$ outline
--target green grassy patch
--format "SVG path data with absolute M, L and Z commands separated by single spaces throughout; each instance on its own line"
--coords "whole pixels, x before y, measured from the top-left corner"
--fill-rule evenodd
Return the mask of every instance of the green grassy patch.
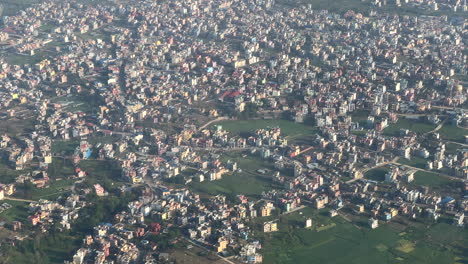
M 68 155 L 73 154 L 76 148 L 77 147 L 78 147 L 80 143 L 79 140 L 71 139 L 73 140 L 54 140 L 52 143 L 52 145 L 51 149 L 52 153 L 63 154 Z
M 49 185 L 43 188 L 34 188 L 31 193 L 33 201 L 34 200 L 45 199 L 50 200 L 54 200 L 58 197 L 69 191 L 71 186 L 77 180 L 75 179 L 62 179 L 60 180 L 56 180 L 52 181 Z
M 461 143 L 465 143 L 465 136 L 468 135 L 468 129 L 465 129 L 457 127 L 453 125 L 444 125 L 438 132 L 442 138 L 448 140 L 457 142 Z
M 424 7 L 414 7 L 403 3 L 401 7 L 395 5 L 390 3 L 388 5 L 381 7 L 376 7 L 371 4 L 371 1 L 353 0 L 336 0 L 332 1 L 326 0 L 282 0 L 278 2 L 290 6 L 295 6 L 307 4 L 312 4 L 312 9 L 323 10 L 329 10 L 330 12 L 341 13 L 351 10 L 365 14 L 368 14 L 372 8 L 380 13 L 385 13 L 410 16 L 420 16 L 424 15 L 433 16 L 439 16 L 446 15 L 449 17 L 467 17 L 466 13 L 458 12 L 454 12 L 448 9 L 441 9 L 436 11 L 423 8 Z
M 362 125 L 366 123 L 367 119 L 371 112 L 370 110 L 358 109 L 351 113 L 352 120 L 353 122 L 357 122 L 361 124 Z
M 52 233 L 42 234 L 35 234 L 33 238 L 24 241 L 14 248 L 9 248 L 8 253 L 9 257 L 7 263 L 22 263 L 26 264 L 45 263 L 62 263 L 66 260 L 71 260 L 73 255 L 82 243 L 83 235 L 79 234 L 72 234 L 70 231 L 64 232 L 53 231 Z
M 14 221 L 19 221 L 23 223 L 27 221 L 29 204 L 28 202 L 15 201 L 11 200 L 1 200 L 0 204 L 7 203 L 11 205 L 12 205 L 12 207 L 0 213 L 0 221 L 4 221 L 8 223 L 10 223 Z
M 422 185 L 432 187 L 442 186 L 446 186 L 451 183 L 452 183 L 452 181 L 444 177 L 438 175 L 434 173 L 431 173 L 423 171 L 417 171 L 414 176 L 415 178 L 412 184 L 417 185 Z
M 53 163 L 49 164 L 48 171 L 48 176 L 53 179 L 62 178 L 67 178 L 75 174 L 75 170 L 74 165 L 70 159 L 68 159 L 53 157 L 52 162 Z
M 280 127 L 282 135 L 287 136 L 288 141 L 299 143 L 303 143 L 310 139 L 310 137 L 318 132 L 317 128 L 304 124 L 296 123 L 288 120 L 276 119 L 270 119 L 266 120 L 237 120 L 221 121 L 215 125 L 221 125 L 223 129 L 233 134 L 240 135 L 247 135 L 254 132 L 258 129 L 265 129 L 269 127 Z
M 388 224 L 384 224 L 373 230 L 366 227 L 359 228 L 339 217 L 332 218 L 326 217 L 324 213 L 310 208 L 306 208 L 298 212 L 278 218 L 279 231 L 274 233 L 264 233 L 254 228 L 254 234 L 262 243 L 262 251 L 265 263 L 336 263 L 340 264 L 357 263 L 361 264 L 374 263 L 407 263 L 434 264 L 439 263 L 452 264 L 456 258 L 462 263 L 468 259 L 465 253 L 466 247 L 464 244 L 468 231 L 446 224 L 435 224 L 427 228 L 426 224 L 415 224 L 413 228 L 403 227 L 406 231 L 401 233 L 401 228 Z M 301 223 L 308 217 L 312 217 L 314 226 L 327 226 L 334 223 L 334 227 L 319 232 L 309 229 L 302 228 L 296 223 Z
M 383 134 L 391 136 L 397 136 L 401 135 L 399 133 L 400 129 L 407 129 L 416 133 L 421 134 L 426 133 L 432 130 L 436 127 L 435 125 L 423 122 L 422 121 L 403 118 L 400 118 L 395 124 L 391 124 L 386 128 L 383 130 Z
M 426 165 L 426 161 L 427 163 L 428 159 L 426 159 L 414 156 L 409 160 L 404 158 L 397 159 L 399 160 L 397 162 L 402 164 L 407 165 L 418 168 L 425 169 Z
M 364 175 L 364 177 L 370 180 L 379 181 L 384 181 L 386 173 L 389 171 L 389 168 L 384 166 L 385 167 L 381 167 L 367 171 Z
M 214 195 L 221 194 L 231 196 L 242 194 L 254 197 L 259 198 L 262 192 L 276 188 L 281 188 L 281 186 L 272 182 L 273 167 L 271 162 L 266 161 L 257 156 L 252 156 L 242 157 L 239 152 L 230 152 L 225 154 L 221 157 L 221 161 L 225 162 L 228 160 L 234 161 L 238 163 L 238 168 L 242 169 L 241 173 L 236 172 L 225 174 L 221 180 L 212 181 L 206 180 L 203 182 L 192 182 L 189 187 L 195 191 Z M 261 174 L 256 171 L 259 169 L 267 169 L 268 173 Z
M 4 160 L 0 160 L 0 183 L 11 183 L 15 181 L 16 177 L 20 175 L 22 172 L 23 171 L 18 171 L 12 168 L 8 165 L 8 161 Z
M 14 118 L 9 118 L 9 119 L 1 121 L 0 131 L 0 135 L 5 133 L 11 136 L 17 136 L 22 134 L 32 132 L 34 129 L 35 118 L 20 119 Z
M 2 16 L 11 16 L 15 15 L 19 13 L 19 11 L 23 10 L 31 6 L 31 5 L 41 2 L 38 0 L 2 0 L 1 3 L 3 5 L 3 9 Z

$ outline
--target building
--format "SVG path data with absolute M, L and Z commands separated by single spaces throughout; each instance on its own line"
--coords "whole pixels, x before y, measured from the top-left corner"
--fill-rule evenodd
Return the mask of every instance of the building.
M 278 231 L 277 227 L 277 223 L 275 222 L 265 222 L 263 226 L 263 230 L 265 233 L 274 232 Z
M 378 221 L 377 219 L 371 218 L 371 220 L 370 218 L 368 222 L 370 227 L 370 228 L 374 229 L 378 227 L 379 226 Z

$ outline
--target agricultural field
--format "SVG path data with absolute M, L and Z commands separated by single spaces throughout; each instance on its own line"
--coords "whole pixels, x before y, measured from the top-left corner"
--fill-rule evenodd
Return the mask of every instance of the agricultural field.
M 454 182 L 451 180 L 436 174 L 423 171 L 417 171 L 414 176 L 414 180 L 412 184 L 416 185 L 432 187 L 447 186 L 452 183 Z
M 243 194 L 255 198 L 260 198 L 262 192 L 270 190 L 274 188 L 282 188 L 272 181 L 272 176 L 274 169 L 272 163 L 262 159 L 258 156 L 253 156 L 251 155 L 244 157 L 241 156 L 240 152 L 227 152 L 221 157 L 221 161 L 226 162 L 227 160 L 236 161 L 238 164 L 238 168 L 242 169 L 241 173 L 237 172 L 225 174 L 221 180 L 212 181 L 206 180 L 203 182 L 192 182 L 189 187 L 194 191 L 211 195 L 215 195 L 220 194 L 232 197 L 239 194 Z M 265 175 L 256 171 L 260 169 L 266 170 Z M 253 154 L 258 155 L 258 153 Z
M 468 135 L 468 129 L 457 127 L 453 125 L 445 125 L 437 132 L 440 134 L 441 138 L 447 140 L 462 143 L 466 143 L 464 137 Z
M 287 136 L 288 141 L 294 143 L 307 143 L 307 141 L 311 139 L 312 136 L 318 132 L 318 128 L 308 125 L 304 124 L 296 123 L 292 121 L 280 119 L 261 119 L 257 120 L 237 120 L 221 121 L 215 125 L 221 125 L 223 129 L 235 135 L 246 136 L 258 129 L 264 129 L 270 127 L 279 127 L 281 130 L 281 134 Z
M 389 167 L 383 166 L 385 167 L 381 167 L 370 170 L 365 173 L 364 176 L 367 179 L 375 181 L 384 181 L 386 173 L 390 170 Z
M 14 182 L 16 177 L 20 175 L 24 171 L 18 171 L 11 167 L 10 166 L 8 160 L 0 160 L 0 182 L 3 183 L 10 183 Z
M 289 6 L 295 6 L 307 4 L 311 4 L 313 9 L 322 10 L 326 10 L 337 13 L 344 13 L 349 10 L 362 13 L 368 15 L 370 10 L 377 10 L 381 13 L 387 13 L 400 15 L 415 16 L 425 15 L 436 16 L 446 15 L 449 17 L 467 17 L 466 13 L 462 13 L 460 12 L 456 13 L 449 10 L 440 10 L 436 11 L 424 9 L 419 7 L 413 7 L 403 4 L 402 7 L 398 7 L 392 4 L 379 8 L 377 8 L 370 3 L 373 1 L 365 0 L 336 0 L 332 1 L 328 0 L 280 0 L 279 3 Z
M 34 239 L 29 239 L 15 247 L 10 247 L 8 250 L 8 259 L 5 263 L 22 263 L 26 264 L 47 263 L 63 263 L 64 259 L 70 259 L 82 243 L 82 237 L 78 235 L 72 234 L 69 232 L 54 232 L 51 234 L 46 235 L 42 234 L 38 234 L 34 235 Z
M 392 263 L 451 264 L 457 261 L 461 264 L 468 260 L 467 249 L 468 231 L 445 223 L 432 224 L 429 230 L 425 224 L 415 222 L 408 227 L 402 225 L 391 223 L 386 224 L 382 223 L 377 229 L 372 230 L 367 227 L 365 222 L 349 223 L 339 216 L 332 218 L 325 216 L 325 212 L 321 212 L 310 208 L 306 208 L 300 211 L 281 217 L 278 221 L 279 232 L 265 234 L 256 228 L 255 237 L 262 241 L 265 263 L 356 263 L 362 264 L 371 263 Z M 313 225 L 312 229 L 306 229 L 301 226 L 307 217 L 312 217 Z M 326 225 L 330 228 L 319 228 Z
M 400 129 L 407 129 L 414 132 L 418 134 L 423 134 L 429 132 L 435 128 L 437 126 L 432 124 L 423 122 L 418 120 L 413 120 L 404 118 L 400 118 L 395 124 L 391 124 L 386 128 L 383 130 L 383 134 L 390 136 L 399 136 L 399 133 Z
M 86 180 L 91 183 L 99 183 L 105 187 L 109 187 L 115 184 L 121 184 L 118 182 L 122 181 L 121 174 L 121 169 L 116 163 L 112 161 L 102 160 L 83 160 L 76 166 L 87 172 Z
M 426 159 L 414 156 L 410 158 L 412 159 L 399 158 L 397 162 L 402 164 L 418 168 L 425 169 L 426 167 L 426 162 L 429 161 L 430 161 L 430 159 Z
M 15 15 L 22 10 L 23 10 L 29 7 L 34 4 L 41 2 L 40 0 L 2 0 L 0 3 L 3 7 L 3 11 L 1 15 L 4 16 L 10 16 Z
M 69 192 L 72 185 L 76 180 L 77 179 L 58 179 L 60 180 L 55 180 L 51 182 L 49 186 L 44 188 L 34 188 L 31 195 L 32 195 L 31 199 L 36 200 L 45 199 L 50 200 L 54 200 L 60 196 L 64 194 Z
M 0 134 L 7 134 L 14 137 L 14 136 L 18 136 L 25 133 L 28 133 L 34 130 L 34 127 L 35 119 L 31 118 L 22 119 L 12 118 L 8 118 L 8 119 L 0 121 L 2 125 L 0 127 Z
M 28 213 L 28 209 L 29 203 L 27 202 L 18 201 L 10 200 L 1 200 L 0 204 L 7 203 L 11 205 L 12 207 L 3 211 L 0 215 L 0 221 L 4 221 L 7 223 L 11 223 L 15 221 L 27 222 Z

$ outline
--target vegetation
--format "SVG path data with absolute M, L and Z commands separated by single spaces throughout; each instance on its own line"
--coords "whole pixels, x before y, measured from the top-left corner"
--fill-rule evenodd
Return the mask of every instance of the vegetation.
M 317 128 L 304 124 L 296 123 L 292 121 L 280 119 L 261 119 L 257 120 L 237 120 L 221 121 L 215 125 L 221 125 L 223 129 L 233 134 L 244 136 L 248 135 L 258 129 L 265 129 L 269 127 L 281 127 L 281 135 L 286 135 L 288 140 L 295 142 L 300 142 L 307 141 L 310 137 L 318 132 Z
M 388 167 L 380 167 L 367 171 L 364 175 L 364 177 L 370 180 L 379 181 L 383 181 L 385 180 L 385 176 L 389 169 Z
M 306 4 L 311 4 L 313 9 L 322 10 L 328 10 L 331 12 L 340 13 L 344 13 L 349 10 L 352 10 L 368 15 L 371 9 L 378 11 L 380 13 L 387 13 L 400 15 L 415 16 L 426 15 L 437 16 L 446 15 L 450 17 L 460 16 L 461 17 L 466 17 L 466 13 L 456 13 L 448 9 L 435 11 L 421 8 L 422 7 L 413 7 L 403 4 L 402 7 L 398 7 L 390 2 L 387 6 L 379 7 L 379 8 L 372 5 L 372 1 L 360 0 L 336 0 L 332 1 L 326 0 L 281 0 L 280 3 L 290 6 L 294 6 Z
M 455 259 L 466 261 L 468 257 L 466 253 L 468 236 L 468 231 L 443 223 L 434 224 L 430 229 L 426 229 L 426 224 L 418 223 L 413 223 L 402 232 L 400 225 L 388 224 L 382 224 L 379 228 L 372 230 L 367 227 L 366 219 L 361 220 L 354 224 L 350 223 L 339 217 L 331 218 L 324 216 L 325 212 L 321 212 L 310 208 L 306 208 L 298 212 L 282 217 L 278 220 L 279 226 L 279 231 L 274 233 L 263 233 L 258 227 L 255 231 L 256 237 L 260 239 L 262 243 L 265 263 L 375 263 L 454 263 Z M 307 217 L 312 217 L 314 229 L 305 229 L 301 226 Z M 315 230 L 323 226 L 331 226 L 319 232 Z
M 119 165 L 115 161 L 99 160 L 84 160 L 79 163 L 78 167 L 83 170 L 87 173 L 86 179 L 86 183 L 90 185 L 97 183 L 101 184 L 106 190 L 116 189 L 117 186 L 121 185 L 121 169 Z
M 197 192 L 205 193 L 211 195 L 215 195 L 219 194 L 226 195 L 228 198 L 235 199 L 236 195 L 242 194 L 260 199 L 261 192 L 273 189 L 271 188 L 282 188 L 272 181 L 272 172 L 273 168 L 272 163 L 262 159 L 258 156 L 252 156 L 242 157 L 239 152 L 231 152 L 224 155 L 221 160 L 224 162 L 230 160 L 238 163 L 238 168 L 242 169 L 242 173 L 236 172 L 224 175 L 221 180 L 211 181 L 207 179 L 203 182 L 194 182 L 190 184 L 190 188 Z M 260 169 L 268 170 L 268 173 L 262 174 L 256 171 Z
M 438 132 L 442 138 L 448 140 L 463 143 L 465 143 L 465 139 L 464 137 L 468 135 L 468 129 L 465 129 L 457 127 L 453 125 L 444 125 Z
M 5 249 L 9 257 L 6 263 L 22 263 L 26 264 L 53 263 L 63 263 L 63 259 L 70 259 L 71 257 L 81 244 L 81 238 L 78 234 L 68 231 L 63 232 L 56 230 L 52 230 L 51 232 L 46 234 L 37 233 L 33 234 L 33 239 L 28 239 L 18 244 L 14 247 L 7 245 Z
M 386 128 L 382 131 L 385 135 L 394 136 L 399 136 L 399 133 L 400 129 L 407 129 L 416 133 L 421 134 L 429 132 L 435 128 L 436 126 L 432 124 L 427 123 L 416 120 L 413 120 L 404 118 L 400 118 L 395 124 L 391 124 Z
M 18 175 L 19 175 L 23 172 L 15 170 L 8 165 L 8 161 L 6 160 L 0 160 L 0 182 L 3 183 L 13 183 Z
M 1 121 L 0 132 L 0 134 L 7 134 L 14 137 L 14 136 L 18 136 L 25 133 L 31 132 L 34 128 L 35 119 L 33 118 L 20 119 L 14 118 L 9 118 L 9 119 Z
M 22 10 L 26 9 L 32 5 L 41 2 L 38 0 L 2 0 L 1 3 L 3 6 L 3 13 L 0 14 L 3 16 L 10 16 L 15 15 Z
M 418 168 L 425 169 L 426 167 L 426 162 L 429 160 L 422 158 L 413 156 L 410 160 L 403 158 L 398 159 L 398 163 Z
M 0 204 L 7 203 L 11 205 L 12 207 L 0 213 L 0 221 L 5 221 L 6 223 L 10 223 L 14 221 L 17 221 L 26 222 L 28 215 L 28 207 L 29 203 L 25 202 L 9 200 L 3 200 Z

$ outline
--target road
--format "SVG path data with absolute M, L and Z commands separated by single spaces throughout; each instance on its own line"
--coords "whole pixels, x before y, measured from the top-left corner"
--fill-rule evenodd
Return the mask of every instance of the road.
M 442 128 L 445 123 L 448 119 L 448 117 L 442 121 L 437 127 L 430 131 L 425 133 L 426 134 L 428 134 L 436 132 Z
M 230 119 L 227 117 L 219 117 L 206 123 L 199 128 L 198 127 L 198 131 L 200 131 L 207 127 L 208 126 L 212 124 L 220 121 L 226 120 Z
M 467 111 L 468 109 L 456 107 L 440 106 L 436 106 L 432 105 L 432 108 L 434 108 L 448 110 L 458 110 Z
M 24 202 L 28 202 L 32 203 L 37 202 L 37 201 L 25 199 L 15 198 L 7 196 L 6 197 L 5 195 L 4 200 L 19 201 Z

